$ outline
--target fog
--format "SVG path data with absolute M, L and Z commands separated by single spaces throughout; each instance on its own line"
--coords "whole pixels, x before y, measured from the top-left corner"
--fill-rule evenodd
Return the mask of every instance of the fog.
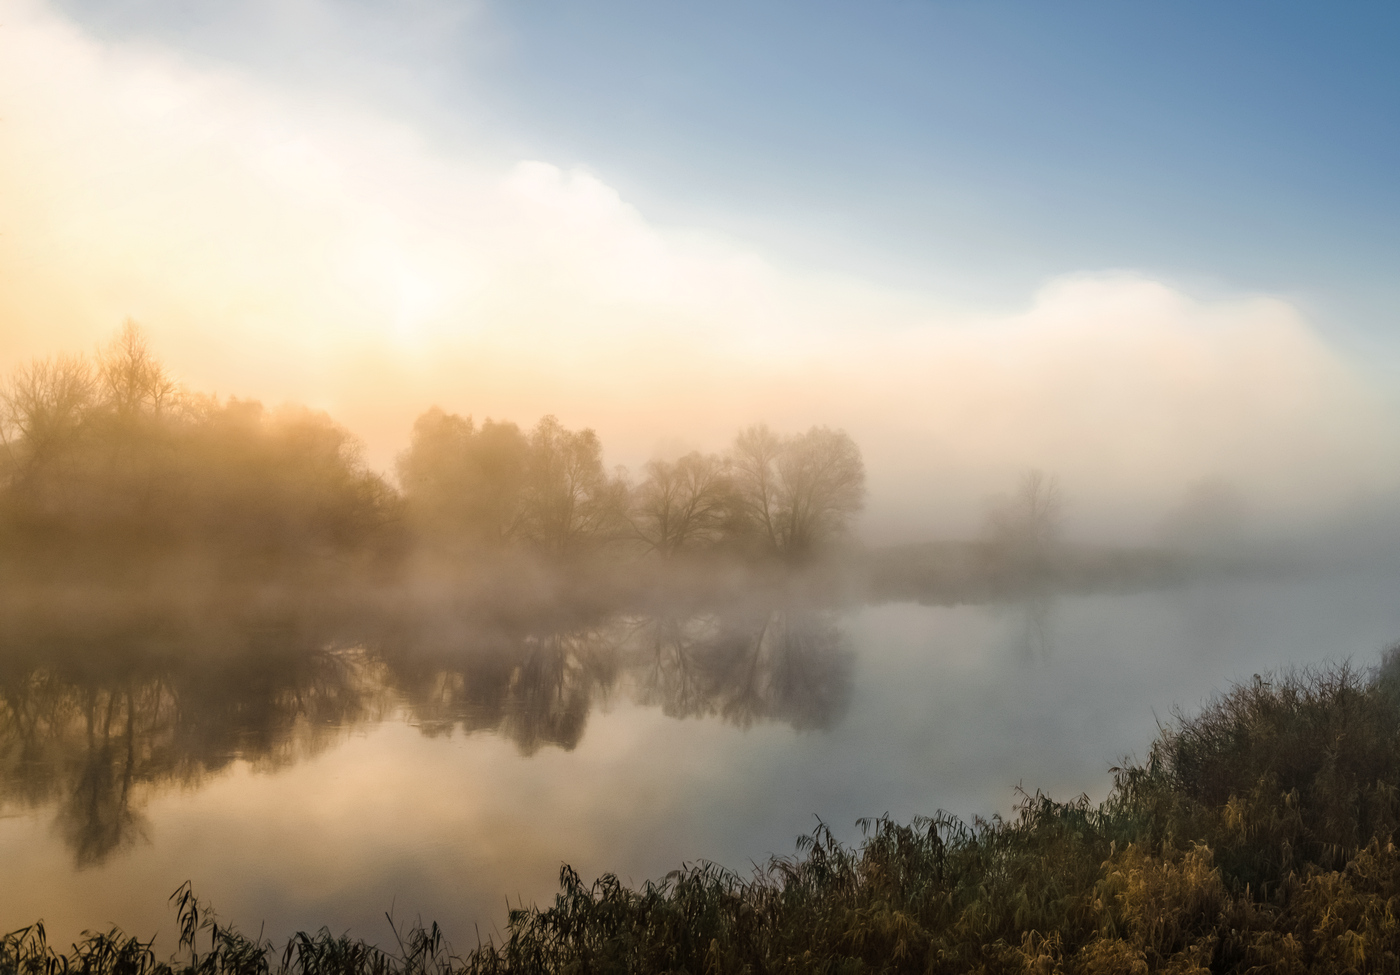
M 271 90 L 233 69 L 190 65 L 170 53 L 134 44 L 95 41 L 42 5 L 10 4 L 0 46 L 0 98 L 8 128 L 0 149 L 0 179 L 23 190 L 1 199 L 0 359 L 12 367 L 32 356 L 94 349 L 128 316 L 138 320 L 173 373 L 194 389 L 325 410 L 363 442 L 369 467 L 390 476 L 415 418 L 432 404 L 459 415 L 532 424 L 543 415 L 599 433 L 610 466 L 721 448 L 755 421 L 783 430 L 844 429 L 861 445 L 869 476 L 869 503 L 858 530 L 873 543 L 971 536 L 983 522 L 987 496 L 1010 490 L 1027 469 L 1054 471 L 1066 492 L 1065 523 L 1081 538 L 1147 543 L 1202 486 L 1221 485 L 1246 505 L 1259 532 L 1296 534 L 1393 490 L 1400 481 L 1400 435 L 1393 400 L 1321 335 L 1290 297 L 1201 291 L 1126 269 L 1072 274 L 988 308 L 971 308 L 818 267 L 796 267 L 699 227 L 656 226 L 590 171 L 436 146 L 426 134 L 332 97 Z
M 148 42 L 98 38 L 48 3 L 0 0 L 0 853 L 23 880 L 1 894 L 0 933 L 45 913 L 66 933 L 113 918 L 146 935 L 181 880 L 226 898 L 249 929 L 375 923 L 394 898 L 467 934 L 503 922 L 502 897 L 547 897 L 562 861 L 643 880 L 700 857 L 738 866 L 778 851 L 817 814 L 849 840 L 857 815 L 1004 814 L 1018 785 L 1102 798 L 1112 762 L 1147 747 L 1162 714 L 1275 666 L 1372 660 L 1400 636 L 1394 592 L 1400 549 L 1400 404 L 1375 365 L 1344 345 L 1306 294 L 1260 293 L 1137 267 L 1065 267 L 1035 287 L 970 301 L 850 271 L 837 252 L 784 253 L 717 231 L 701 211 L 684 227 L 658 219 L 603 172 L 390 111 L 357 86 L 277 86 L 266 75 Z

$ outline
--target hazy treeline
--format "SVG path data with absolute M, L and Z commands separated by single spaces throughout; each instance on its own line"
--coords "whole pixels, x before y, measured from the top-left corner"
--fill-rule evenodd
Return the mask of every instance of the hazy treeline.
M 618 541 L 668 559 L 681 553 L 723 549 L 739 554 L 778 555 L 801 559 L 841 533 L 863 503 L 865 474 L 859 450 L 846 434 L 821 427 L 783 438 L 761 424 L 743 431 L 726 454 L 691 453 L 673 461 L 648 461 L 639 482 L 631 485 L 624 473 L 605 470 L 600 442 L 592 430 L 568 431 L 553 417 L 546 417 L 527 433 L 510 421 L 481 423 L 433 408 L 416 420 L 410 446 L 399 459 L 398 471 L 409 521 L 419 537 L 443 544 L 487 549 L 518 541 L 552 553 L 567 554 Z
M 935 605 L 1050 599 L 1061 594 L 1147 591 L 1175 586 L 1204 578 L 1262 574 L 1288 568 L 1289 558 L 1265 557 L 1245 546 L 1232 547 L 1228 537 L 1184 537 L 1180 531 L 1170 544 L 1126 546 L 1082 544 L 1066 538 L 1063 529 L 1064 498 L 1055 476 L 1032 469 L 1019 478 L 1013 493 L 990 500 L 980 533 L 974 538 L 898 545 L 861 552 L 862 593 L 868 601 L 912 601 Z
M 570 430 L 549 415 L 527 430 L 507 421 L 475 421 L 432 408 L 418 419 L 397 465 L 398 486 L 367 468 L 355 438 L 323 414 L 294 406 L 269 411 L 257 402 L 195 394 L 178 385 L 150 352 L 137 326 L 129 323 L 94 358 L 62 356 L 26 363 L 0 383 L 0 530 L 12 551 L 145 556 L 178 550 L 287 563 L 310 556 L 391 561 L 415 549 L 456 558 L 508 550 L 553 559 L 612 553 L 619 557 L 721 554 L 738 558 L 803 562 L 843 533 L 863 504 L 865 475 L 859 450 L 847 434 L 823 427 L 784 437 L 759 424 L 739 433 L 728 452 L 650 461 L 636 479 L 604 466 L 602 443 L 592 430 Z
M 143 837 L 145 799 L 171 786 L 193 786 L 239 759 L 262 769 L 286 766 L 327 748 L 355 726 L 397 715 L 430 736 L 487 732 L 504 737 L 526 755 L 548 747 L 572 749 L 582 740 L 592 711 L 603 701 L 621 694 L 676 717 L 711 716 L 743 727 L 776 720 L 800 729 L 829 727 L 844 717 L 853 684 L 854 657 L 830 613 L 795 604 L 741 603 L 721 613 L 542 620 L 533 626 L 503 626 L 456 615 L 387 608 L 229 592 L 223 601 L 184 613 L 156 599 L 110 604 L 89 592 L 0 602 L 0 809 L 53 807 L 56 827 L 80 865 L 97 863 Z
M 1078 973 L 1386 973 L 1400 968 L 1400 847 L 1400 657 L 1394 652 L 1373 677 L 1345 669 L 1260 679 L 1233 689 L 1197 714 L 1164 729 L 1145 762 L 1124 764 L 1104 804 L 1027 796 L 1012 817 L 966 823 L 942 814 L 903 825 L 884 818 L 866 821 L 866 839 L 854 848 L 839 843 L 824 826 L 800 840 L 796 856 L 774 858 L 748 878 L 702 861 L 634 889 L 608 874 L 589 885 L 566 865 L 554 903 L 513 909 L 503 938 L 454 955 L 436 926 L 397 930 L 398 946 L 384 949 L 347 935 L 297 934 L 283 948 L 217 924 L 184 886 L 172 898 L 180 915 L 179 949 L 169 962 L 159 960 L 150 943 L 115 932 L 91 935 L 61 956 L 47 944 L 41 927 L 25 928 L 0 939 L 0 973 L 83 972 L 99 975 L 310 975 L 332 971 L 368 975 L 530 972 L 701 972 Z
M 668 599 L 683 591 L 719 601 L 749 585 L 738 576 L 757 573 L 766 586 L 782 575 L 824 573 L 827 590 L 865 599 L 952 603 L 1035 597 L 1049 592 L 1139 589 L 1176 584 L 1211 567 L 1254 572 L 1259 567 L 1181 548 L 1093 549 L 1063 539 L 1063 498 L 1055 477 L 1035 470 L 1023 475 L 1013 493 L 991 504 L 976 538 L 866 550 L 848 542 L 866 495 L 861 451 L 846 433 L 821 426 L 786 436 L 759 424 L 739 432 L 726 450 L 649 461 L 635 474 L 605 465 L 602 442 L 592 429 L 572 430 L 548 415 L 531 427 L 429 409 L 416 420 L 390 480 L 368 467 L 356 438 L 321 412 L 193 393 L 176 383 L 149 350 L 138 328 L 130 322 L 94 357 L 61 356 L 29 362 L 0 380 L 0 572 L 16 582 L 59 581 L 94 572 L 126 580 L 142 574 L 175 587 L 237 575 L 412 581 L 431 586 L 445 581 L 482 602 L 534 614 L 543 600 L 619 609 L 662 590 Z
M 13 371 L 0 386 L 0 526 L 9 548 L 33 560 L 39 552 L 52 556 L 154 555 L 184 548 L 269 561 L 311 554 L 343 557 L 384 539 L 384 530 L 398 519 L 401 502 L 393 489 L 366 468 L 354 439 L 326 416 L 300 407 L 268 411 L 258 402 L 194 394 L 179 387 L 149 351 L 138 329 L 130 323 L 94 358 L 64 356 L 34 361 Z

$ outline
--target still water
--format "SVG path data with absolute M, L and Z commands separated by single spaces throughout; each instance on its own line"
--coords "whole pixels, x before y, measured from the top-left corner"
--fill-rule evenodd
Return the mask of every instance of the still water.
M 1279 667 L 1348 660 L 1364 668 L 1400 638 L 1400 577 L 1336 573 L 1322 577 L 1217 582 L 1142 594 L 1058 597 L 1017 604 L 947 607 L 898 604 L 843 609 L 756 605 L 722 614 L 619 618 L 488 633 L 441 623 L 336 634 L 300 616 L 138 617 L 104 628 L 59 610 L 4 633 L 0 678 L 0 930 L 44 919 L 55 942 L 113 923 L 173 949 L 173 918 L 164 898 L 185 880 L 228 921 L 275 938 L 324 925 L 382 942 L 393 938 L 384 916 L 438 920 L 459 949 L 502 927 L 508 905 L 551 897 L 564 861 L 588 878 L 609 870 L 632 882 L 660 877 L 685 860 L 709 859 L 742 871 L 773 853 L 788 853 L 819 816 L 845 839 L 857 839 L 856 818 L 887 813 L 901 820 L 941 808 L 965 816 L 1009 811 L 1018 786 L 1065 798 L 1106 793 L 1110 768 L 1126 755 L 1142 755 L 1175 706 L 1190 712 L 1227 684 Z

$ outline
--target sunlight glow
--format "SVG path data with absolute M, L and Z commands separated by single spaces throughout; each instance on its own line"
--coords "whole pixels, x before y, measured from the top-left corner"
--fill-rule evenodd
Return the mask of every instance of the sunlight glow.
M 1053 466 L 1097 510 L 1156 511 L 1202 479 L 1221 479 L 1280 508 L 1319 509 L 1400 477 L 1395 415 L 1283 299 L 1246 296 L 1200 302 L 1165 283 L 1130 273 L 1075 275 L 1051 282 L 1016 314 L 955 312 L 932 295 L 902 292 L 851 277 L 781 268 L 750 248 L 695 230 L 656 228 L 598 175 L 529 160 L 504 168 L 432 152 L 406 127 L 349 107 L 278 94 L 230 72 L 201 71 L 165 55 L 93 40 L 44 7 L 17 4 L 0 36 L 0 107 L 9 130 L 0 147 L 0 181 L 27 190 L 0 198 L 6 233 L 0 240 L 0 354 L 8 362 L 61 348 L 90 348 L 129 315 L 140 320 L 179 375 L 196 387 L 268 399 L 322 403 L 366 441 L 373 462 L 387 469 L 417 414 L 433 403 L 466 414 L 532 420 L 545 413 L 600 430 L 618 462 L 637 466 L 660 438 L 677 435 L 713 447 L 756 418 L 794 429 L 820 423 L 847 428 L 866 446 L 875 496 L 871 517 L 941 519 L 920 484 L 936 483 L 947 510 L 970 510 L 991 485 L 1028 465 Z

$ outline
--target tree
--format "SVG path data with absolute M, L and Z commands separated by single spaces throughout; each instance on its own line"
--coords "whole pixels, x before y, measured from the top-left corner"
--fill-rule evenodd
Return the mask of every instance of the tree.
M 992 506 L 988 513 L 986 535 L 996 555 L 1009 565 L 1030 569 L 1044 569 L 1059 540 L 1063 505 L 1062 496 L 1057 479 L 1038 470 L 1032 470 L 1023 475 L 1013 496 Z
M 817 426 L 802 434 L 781 438 L 762 424 L 739 433 L 731 452 L 738 497 L 757 532 L 771 550 L 790 558 L 803 558 L 846 529 L 851 519 L 863 506 L 866 476 L 859 449 L 845 432 Z
M 180 391 L 151 353 L 135 323 L 128 322 L 92 362 L 80 357 L 43 358 L 20 367 L 0 385 L 0 428 L 5 444 L 0 456 L 0 531 L 50 552 L 82 552 L 84 557 L 144 555 L 189 545 L 223 556 L 238 554 L 270 559 L 334 552 L 339 556 L 381 535 L 397 515 L 397 497 L 365 464 L 357 440 L 323 414 L 288 408 L 269 415 L 256 403 L 191 396 Z
M 603 468 L 601 443 L 593 430 L 569 431 L 554 416 L 543 417 L 527 437 L 515 424 L 488 420 L 477 429 L 471 418 L 448 414 L 435 406 L 416 420 L 410 447 L 398 459 L 398 470 L 411 520 L 420 534 L 491 546 L 515 539 L 559 554 L 614 536 L 625 523 L 627 488 L 621 477 L 610 477 Z
M 464 418 L 433 407 L 415 421 L 410 446 L 398 459 L 398 472 L 413 523 L 421 535 L 450 537 L 486 545 L 500 544 L 519 530 L 523 514 L 523 496 L 530 443 L 514 423 L 486 420 L 478 430 L 470 416 Z
M 16 472 L 41 464 L 77 438 L 94 407 L 95 380 L 88 364 L 82 357 L 64 355 L 52 358 L 34 360 L 18 368 L 0 387 L 0 431 Z
M 142 330 L 129 318 L 98 358 L 97 381 L 105 406 L 121 418 L 140 414 L 157 415 L 164 411 L 175 398 L 178 388 L 149 350 Z
M 718 456 L 692 452 L 672 462 L 653 460 L 645 465 L 646 478 L 637 490 L 633 502 L 632 524 L 638 536 L 654 551 L 667 559 L 682 549 L 716 543 L 732 523 L 738 507 L 728 462 Z
M 621 477 L 608 477 L 602 465 L 602 446 L 594 430 L 568 431 L 553 415 L 542 418 L 530 435 L 520 536 L 547 550 L 561 554 L 575 550 L 586 544 L 607 540 L 615 536 L 624 523 L 627 504 L 627 487 Z

